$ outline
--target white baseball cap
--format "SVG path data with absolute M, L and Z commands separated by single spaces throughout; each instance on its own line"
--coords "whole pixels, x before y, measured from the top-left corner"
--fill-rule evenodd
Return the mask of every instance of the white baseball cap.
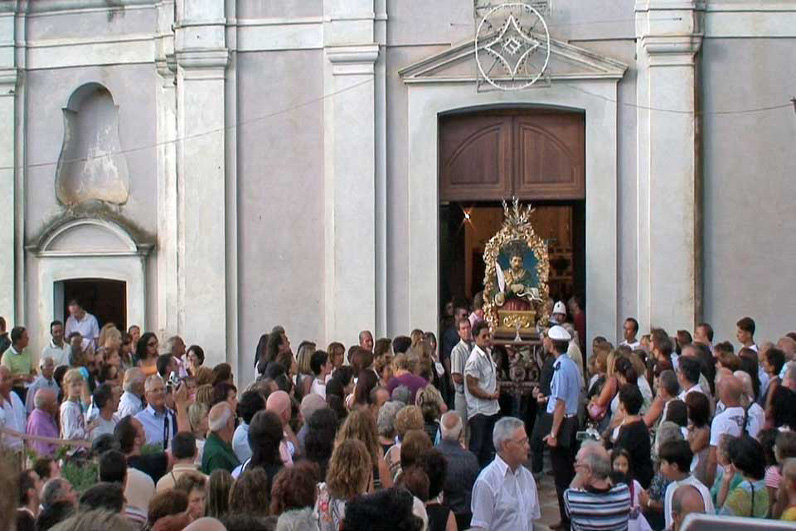
M 554 306 L 552 313 L 555 314 L 562 314 L 566 315 L 567 311 L 565 305 L 563 301 L 557 301 Z
M 550 328 L 548 332 L 548 337 L 553 340 L 558 341 L 571 341 L 572 337 L 566 329 L 561 326 L 557 325 Z

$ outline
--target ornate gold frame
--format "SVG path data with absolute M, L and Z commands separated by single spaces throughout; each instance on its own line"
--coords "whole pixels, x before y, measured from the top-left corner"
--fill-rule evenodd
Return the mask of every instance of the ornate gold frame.
M 527 335 L 536 334 L 536 324 L 540 321 L 545 325 L 549 319 L 549 309 L 547 303 L 549 296 L 548 278 L 549 272 L 549 261 L 547 245 L 535 232 L 531 224 L 530 215 L 532 211 L 531 205 L 520 207 L 519 200 L 515 197 L 510 208 L 503 200 L 504 218 L 503 226 L 486 244 L 484 254 L 485 269 L 484 288 L 484 308 L 485 318 L 489 324 L 491 331 L 497 335 L 505 335 L 509 334 L 513 336 L 517 333 Z M 539 283 L 538 287 L 541 303 L 533 303 L 534 311 L 518 311 L 502 310 L 496 305 L 492 294 L 498 291 L 496 284 L 496 267 L 498 267 L 498 258 L 502 249 L 513 241 L 523 240 L 533 252 L 536 258 L 536 272 Z M 503 319 L 507 323 L 501 323 L 501 314 Z

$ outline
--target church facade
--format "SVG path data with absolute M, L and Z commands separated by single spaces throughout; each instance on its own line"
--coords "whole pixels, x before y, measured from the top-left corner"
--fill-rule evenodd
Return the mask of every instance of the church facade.
M 598 2 L 552 0 L 543 14 L 549 34 L 545 73 L 533 86 L 513 91 L 485 86 L 477 55 L 479 14 L 472 0 L 286 0 L 275 2 L 244 0 L 19 0 L 0 3 L 0 316 L 29 328 L 36 352 L 47 342 L 49 321 L 63 316 L 64 302 L 85 278 L 122 285 L 123 320 L 166 337 L 176 333 L 204 347 L 212 364 L 226 360 L 247 374 L 260 334 L 281 323 L 294 340 L 354 342 L 361 328 L 392 336 L 416 328 L 436 330 L 440 314 L 441 201 L 440 118 L 460 114 L 543 110 L 581 116 L 582 185 L 576 198 L 538 181 L 528 183 L 524 200 L 576 199 L 583 202 L 585 296 L 589 335 L 618 336 L 625 316 L 637 316 L 644 331 L 654 324 L 672 332 L 708 320 L 722 339 L 733 339 L 735 320 L 747 314 L 758 320 L 759 337 L 775 339 L 793 328 L 791 297 L 796 279 L 796 218 L 794 204 L 796 113 L 790 101 L 796 94 L 796 2 L 629 0 Z M 498 200 L 494 186 L 482 194 L 465 179 L 463 201 Z

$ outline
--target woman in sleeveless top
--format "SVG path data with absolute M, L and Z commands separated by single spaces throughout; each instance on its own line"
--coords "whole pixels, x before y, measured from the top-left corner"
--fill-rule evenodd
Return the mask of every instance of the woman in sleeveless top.
M 358 408 L 351 412 L 346 419 L 337 434 L 336 446 L 347 440 L 354 439 L 362 442 L 368 451 L 373 472 L 375 489 L 392 487 L 392 477 L 389 472 L 389 468 L 384 458 L 384 454 L 379 443 L 375 420 L 369 410 L 365 408 Z
M 347 502 L 359 495 L 367 493 L 372 475 L 368 450 L 363 442 L 352 439 L 344 441 L 336 447 L 332 455 L 325 481 L 318 485 L 318 495 L 313 513 L 316 519 L 320 531 L 338 531 L 345 516 L 345 506 Z

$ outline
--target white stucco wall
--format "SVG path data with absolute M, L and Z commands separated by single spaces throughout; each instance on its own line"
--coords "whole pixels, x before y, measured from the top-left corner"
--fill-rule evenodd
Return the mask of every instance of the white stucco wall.
M 703 45 L 702 68 L 704 123 L 704 221 L 705 318 L 715 329 L 717 339 L 734 341 L 735 322 L 746 314 L 756 320 L 758 342 L 777 339 L 795 328 L 792 299 L 796 289 L 796 216 L 794 212 L 796 168 L 796 115 L 792 106 L 777 110 L 750 114 L 717 115 L 712 112 L 749 109 L 787 104 L 796 85 L 796 39 L 707 39 Z
M 238 53 L 238 114 L 241 124 L 238 128 L 239 273 L 240 347 L 241 366 L 250 366 L 259 337 L 277 324 L 284 325 L 296 346 L 303 338 L 323 342 L 324 304 L 324 254 L 323 107 L 322 50 Z

